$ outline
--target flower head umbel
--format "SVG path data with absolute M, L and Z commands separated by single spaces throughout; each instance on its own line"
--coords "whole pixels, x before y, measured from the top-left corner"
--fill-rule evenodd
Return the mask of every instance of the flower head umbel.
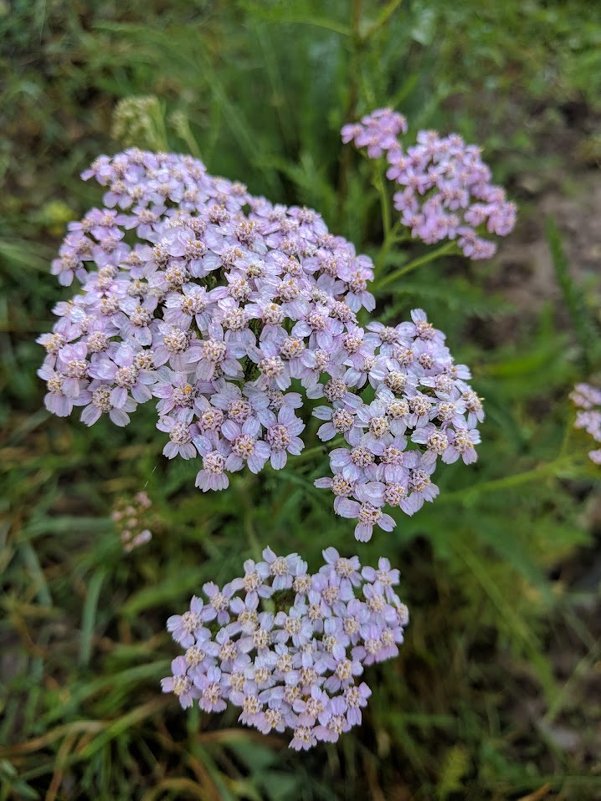
M 399 147 L 397 138 L 400 133 L 404 134 L 408 131 L 406 118 L 402 115 L 387 108 L 381 108 L 363 117 L 359 123 L 345 125 L 341 130 L 342 142 L 347 143 L 352 141 L 358 149 L 366 146 L 369 158 L 377 158 L 390 150 Z
M 370 322 L 360 346 L 366 369 L 378 363 L 379 369 L 368 374 L 376 397 L 368 404 L 362 400 L 356 387 L 356 338 L 347 338 L 341 345 L 331 379 L 324 384 L 321 393 L 330 403 L 316 407 L 314 415 L 325 422 L 317 433 L 325 441 L 341 435 L 346 444 L 331 451 L 329 459 L 333 476 L 316 479 L 316 486 L 329 489 L 335 494 L 334 511 L 341 516 L 357 520 L 355 535 L 359 541 L 368 541 L 376 528 L 390 532 L 396 523 L 384 507 L 395 508 L 410 516 L 438 496 L 438 488 L 431 478 L 439 459 L 445 464 L 461 460 L 468 465 L 477 459 L 476 449 L 480 436 L 476 426 L 484 418 L 481 401 L 467 382 L 471 374 L 466 367 L 455 363 L 445 343 L 445 336 L 431 325 L 422 309 L 411 311 L 411 321 L 392 327 Z M 336 382 L 336 392 L 327 389 Z
M 399 142 L 398 135 L 408 132 L 405 118 L 389 109 L 378 109 L 362 118 L 360 122 L 343 126 L 341 133 L 343 142 L 353 142 L 357 148 L 365 148 L 369 158 L 385 157 L 388 165 L 387 176 L 399 188 L 394 197 L 394 206 L 399 211 L 402 224 L 410 229 L 412 236 L 430 245 L 445 239 L 455 240 L 464 255 L 474 260 L 491 258 L 497 249 L 495 244 L 487 235 L 508 236 L 516 223 L 516 205 L 506 200 L 504 189 L 491 183 L 491 169 L 482 161 L 480 147 L 469 145 L 457 134 L 442 136 L 435 131 L 418 131 L 416 143 L 408 146 Z
M 385 558 L 380 560 L 377 568 L 361 567 L 358 557 L 344 558 L 332 547 L 324 551 L 325 563 L 315 575 L 308 574 L 306 563 L 296 554 L 280 557 L 267 547 L 260 562 L 249 560 L 244 564 L 245 574 L 221 588 L 209 582 L 203 589 L 205 600 L 194 596 L 186 613 L 168 619 L 167 628 L 185 653 L 172 661 L 172 674 L 162 680 L 163 691 L 175 693 L 184 709 L 196 703 L 205 711 L 222 711 L 228 702 L 241 709 L 239 719 L 244 725 L 253 726 L 263 733 L 290 731 L 290 747 L 298 750 L 310 748 L 320 741 L 335 742 L 341 734 L 360 724 L 371 691 L 363 678 L 365 667 L 397 655 L 409 613 L 392 588 L 398 583 L 399 575 Z M 269 611 L 262 611 L 261 599 L 269 599 Z
M 357 520 L 356 537 L 366 542 L 376 528 L 389 532 L 396 525 L 386 506 L 412 514 L 439 494 L 432 477 L 437 461 L 474 463 L 483 413 L 480 399 L 468 383 L 470 370 L 454 363 L 442 333 L 433 327 L 423 310 L 413 309 L 410 320 L 393 327 L 374 322 L 359 326 L 357 312 L 375 308 L 369 285 L 374 273 L 370 258 L 357 253 L 350 242 L 329 233 L 321 217 L 311 209 L 276 205 L 252 196 L 242 184 L 209 175 L 201 162 L 188 156 L 131 149 L 112 157 L 100 157 L 84 175 L 106 187 L 103 207 L 91 210 L 79 223 L 72 223 L 53 268 L 63 284 L 80 283 L 79 293 L 54 308 L 57 319 L 53 331 L 37 339 L 48 353 L 38 374 L 47 381 L 46 408 L 63 417 L 79 406 L 83 423 L 92 425 L 105 414 L 117 425 L 126 426 L 139 404 L 154 403 L 165 457 L 197 463 L 196 486 L 204 492 L 225 490 L 236 471 L 280 470 L 303 450 L 308 400 L 323 399 L 313 412 L 322 422 L 317 431 L 320 440 L 333 443 L 329 462 L 333 476 L 319 479 L 316 485 L 333 490 L 335 513 Z M 396 137 L 407 129 L 405 118 L 390 110 L 379 110 L 344 131 L 344 138 L 390 160 L 400 151 Z M 454 140 L 440 151 L 436 137 L 421 138 L 435 166 L 426 171 L 447 182 L 467 181 L 460 143 Z M 471 192 L 484 193 L 488 174 L 469 148 Z M 412 191 L 429 197 L 433 189 L 412 180 Z M 448 196 L 454 213 L 464 205 Z
M 373 308 L 374 300 L 367 287 L 374 273 L 370 259 L 356 253 L 352 243 L 330 234 L 319 214 L 307 208 L 277 206 L 249 194 L 244 185 L 209 175 L 201 162 L 188 156 L 131 149 L 112 157 L 101 157 L 82 175 L 106 187 L 103 207 L 91 210 L 80 223 L 72 223 L 52 269 L 63 285 L 79 282 L 80 290 L 69 303 L 57 304 L 54 332 L 38 338 L 48 353 L 38 374 L 47 381 L 46 407 L 61 417 L 82 406 L 82 421 L 91 426 L 105 413 L 118 425 L 127 425 L 139 403 L 155 402 L 158 428 L 169 437 L 163 452 L 166 457 L 200 460 L 196 484 L 204 491 L 226 489 L 230 474 L 244 468 L 257 473 L 268 463 L 276 470 L 304 449 L 298 392 L 289 391 L 293 380 L 307 391 L 320 381 L 324 365 L 333 360 L 360 307 Z
M 106 414 L 115 425 L 126 426 L 139 404 L 153 404 L 166 458 L 194 461 L 197 487 L 204 492 L 227 490 L 234 472 L 280 470 L 302 452 L 311 408 L 318 421 L 317 438 L 330 444 L 330 473 L 314 483 L 332 491 L 334 513 L 356 521 L 355 538 L 367 542 L 376 530 L 392 532 L 398 510 L 411 516 L 440 493 L 433 476 L 438 462 L 473 464 L 484 414 L 467 366 L 455 363 L 443 336 L 419 308 L 397 326 L 358 320 L 375 307 L 372 261 L 344 238 L 331 234 L 319 214 L 311 209 L 278 205 L 250 194 L 242 184 L 208 174 L 203 163 L 189 156 L 130 149 L 112 157 L 102 156 L 81 176 L 105 187 L 103 203 L 70 227 L 51 269 L 63 286 L 79 285 L 72 300 L 56 304 L 54 329 L 37 340 L 47 351 L 38 375 L 47 382 L 46 408 L 62 417 L 81 407 L 81 422 L 91 426 Z M 196 704 L 205 712 L 221 712 L 229 703 L 240 709 L 239 721 L 263 733 L 288 731 L 292 749 L 307 749 L 322 741 L 331 742 L 360 722 L 371 691 L 363 678 L 366 667 L 397 655 L 409 614 L 394 590 L 400 575 L 384 557 L 373 567 L 362 568 L 357 556 L 345 557 L 332 547 L 323 551 L 325 562 L 314 575 L 296 552 L 282 557 L 266 547 L 260 560 L 246 560 L 243 575 L 221 587 L 209 580 L 183 614 L 169 617 L 166 628 L 184 652 L 173 660 L 170 675 L 162 680 L 163 691 L 175 694 L 184 709 Z M 496 246 L 481 234 L 507 235 L 514 225 L 515 211 L 474 148 L 458 137 L 420 131 L 415 145 L 404 149 L 397 137 L 408 132 L 406 118 L 390 109 L 379 109 L 341 130 L 343 139 L 388 162 L 388 177 L 398 185 L 394 203 L 412 234 L 428 244 L 451 238 L 470 259 L 489 258 Z M 115 512 L 127 551 L 151 538 L 143 514 L 151 502 L 140 492 L 133 503 Z M 577 422 L 601 442 L 601 393 L 580 389 L 577 402 L 583 408 Z

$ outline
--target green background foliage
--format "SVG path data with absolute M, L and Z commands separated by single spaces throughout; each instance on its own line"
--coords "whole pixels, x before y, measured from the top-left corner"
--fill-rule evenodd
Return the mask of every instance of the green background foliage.
M 598 225 L 601 93 L 601 22 L 590 0 L 422 1 L 149 0 L 0 0 L 0 123 L 0 256 L 1 596 L 0 799 L 181 799 L 265 801 L 359 798 L 393 801 L 601 799 L 599 592 L 599 470 L 586 459 L 587 439 L 573 429 L 568 390 L 601 367 L 599 343 Z M 287 751 L 284 740 L 239 728 L 233 711 L 217 716 L 181 711 L 174 700 L 160 695 L 158 683 L 176 652 L 163 624 L 207 580 L 228 581 L 258 546 L 300 552 L 316 567 L 324 546 L 355 552 L 351 524 L 332 515 L 329 499 L 311 483 L 327 469 L 327 455 L 319 447 L 291 462 L 285 471 L 237 476 L 228 492 L 204 496 L 193 488 L 196 465 L 164 460 L 150 410 L 141 408 L 128 430 L 53 418 L 43 408 L 36 334 L 50 329 L 52 304 L 67 295 L 47 272 L 67 223 L 99 201 L 99 192 L 76 177 L 96 155 L 128 145 L 193 152 L 214 172 L 239 180 L 273 200 L 311 205 L 364 252 L 376 255 L 383 235 L 380 201 L 371 166 L 339 142 L 340 125 L 379 105 L 392 105 L 407 114 L 412 131 L 432 126 L 482 144 L 496 176 L 520 205 L 520 226 L 492 264 L 468 264 L 448 256 L 397 279 L 394 274 L 426 251 L 416 244 L 392 251 L 379 263 L 378 318 L 397 323 L 419 304 L 445 333 L 455 357 L 473 367 L 475 388 L 485 397 L 487 415 L 478 465 L 440 470 L 440 500 L 359 549 L 364 564 L 386 554 L 402 571 L 401 594 L 413 614 L 401 658 L 367 671 L 373 692 L 364 725 L 333 745 L 303 755 Z M 110 516 L 114 503 L 142 489 L 152 498 L 152 543 L 125 556 Z

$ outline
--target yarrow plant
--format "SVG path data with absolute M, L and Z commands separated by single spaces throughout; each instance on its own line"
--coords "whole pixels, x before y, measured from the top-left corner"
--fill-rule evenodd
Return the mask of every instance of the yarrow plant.
M 239 721 L 264 733 L 291 731 L 290 748 L 306 750 L 320 741 L 336 742 L 340 735 L 361 722 L 362 711 L 372 691 L 361 678 L 366 666 L 397 656 L 409 613 L 392 588 L 398 584 L 399 571 L 391 568 L 389 561 L 381 557 L 377 568 L 362 567 L 358 557 L 344 558 L 331 546 L 323 552 L 325 563 L 313 576 L 307 572 L 307 564 L 296 554 L 277 556 L 270 548 L 264 549 L 261 561 L 246 560 L 243 575 L 220 588 L 211 581 L 203 586 L 205 600 L 194 596 L 186 613 L 169 618 L 167 625 L 175 641 L 187 650 L 172 661 L 172 675 L 162 680 L 163 691 L 175 693 L 184 709 L 196 703 L 205 712 L 222 712 L 228 703 L 241 708 Z
M 570 397 L 575 406 L 579 409 L 574 424 L 576 428 L 585 430 L 593 439 L 596 443 L 601 443 L 601 389 L 586 383 L 579 383 L 574 388 Z M 589 450 L 589 458 L 596 464 L 601 464 L 601 448 Z
M 406 117 L 389 109 L 378 109 L 362 118 L 360 122 L 343 126 L 342 138 L 345 143 L 352 142 L 360 149 L 365 149 L 369 158 L 385 157 L 388 167 L 386 176 L 401 189 L 394 194 L 394 206 L 401 214 L 401 223 L 411 231 L 411 235 L 428 244 L 434 244 L 445 239 L 456 240 L 460 250 L 467 257 L 474 260 L 491 258 L 497 249 L 495 243 L 484 237 L 483 233 L 506 237 L 512 230 L 516 219 L 516 206 L 507 200 L 503 189 L 491 183 L 491 171 L 481 158 L 481 150 L 477 146 L 467 145 L 459 135 L 442 136 L 435 131 L 418 131 L 415 144 L 407 146 L 400 142 L 398 136 L 408 132 Z
M 329 448 L 331 475 L 318 478 L 315 485 L 332 491 L 336 514 L 356 520 L 355 538 L 368 541 L 375 526 L 389 532 L 394 526 L 393 510 L 412 515 L 439 493 L 431 478 L 438 461 L 474 463 L 483 413 L 481 400 L 471 388 L 469 368 L 454 363 L 443 333 L 434 328 L 421 308 L 412 311 L 410 320 L 391 327 L 375 321 L 360 325 L 358 314 L 374 311 L 373 262 L 346 240 L 329 232 L 319 213 L 306 208 L 284 206 L 250 194 L 243 184 L 210 175 L 200 161 L 189 156 L 129 149 L 112 157 L 102 156 L 82 175 L 106 188 L 102 204 L 70 227 L 51 269 L 63 286 L 79 283 L 78 294 L 55 307 L 55 328 L 38 339 L 48 353 L 38 374 L 47 382 L 46 408 L 61 417 L 81 408 L 81 421 L 90 426 L 104 416 L 125 427 L 139 404 L 154 402 L 158 429 L 166 435 L 165 457 L 200 460 L 195 484 L 204 492 L 226 490 L 232 474 L 245 469 L 257 474 L 268 464 L 277 471 L 302 451 L 310 413 L 320 421 L 317 436 Z M 194 598 L 189 613 L 169 620 L 169 628 L 187 653 L 173 662 L 173 676 L 163 682 L 187 706 L 197 699 L 203 709 L 218 711 L 228 701 L 243 708 L 241 720 L 264 731 L 292 729 L 295 749 L 334 739 L 359 721 L 369 689 L 354 682 L 366 664 L 394 655 L 408 617 L 391 588 L 398 574 L 382 559 L 378 569 L 360 568 L 357 557 L 347 560 L 328 548 L 325 567 L 311 577 L 299 556 L 277 557 L 268 549 L 261 564 L 245 563 L 245 576 L 221 588 L 205 585 L 206 602 Z M 403 116 L 382 108 L 342 131 L 343 139 L 366 149 L 370 158 L 387 158 L 390 178 L 404 188 L 396 197 L 402 224 L 425 243 L 454 238 L 467 257 L 491 256 L 495 246 L 479 236 L 482 228 L 502 236 L 512 228 L 515 210 L 491 180 L 476 148 L 465 146 L 459 137 L 420 132 L 417 145 L 404 150 L 397 137 L 408 129 Z

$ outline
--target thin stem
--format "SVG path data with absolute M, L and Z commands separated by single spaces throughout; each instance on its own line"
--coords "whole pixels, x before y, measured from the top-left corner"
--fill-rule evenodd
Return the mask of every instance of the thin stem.
M 154 110 L 153 116 L 154 118 L 155 129 L 154 133 L 157 138 L 155 142 L 155 147 L 159 150 L 169 151 L 168 134 L 165 119 L 165 108 L 163 104 L 157 103 L 153 110 Z
M 448 492 L 440 496 L 439 502 L 453 502 L 472 499 L 483 493 L 492 492 L 508 489 L 528 483 L 544 477 L 556 477 L 567 468 L 575 466 L 574 457 L 559 457 L 552 461 L 532 469 L 504 477 L 483 482 L 473 485 L 466 489 L 453 492 Z
M 331 19 L 314 16 L 310 17 L 292 14 L 286 17 L 281 21 L 288 23 L 306 25 L 316 27 L 336 33 L 346 37 L 352 36 L 353 32 L 349 27 Z
M 352 0 L 351 24 L 352 30 L 352 35 L 357 41 L 361 41 L 361 34 L 360 32 L 361 22 L 362 0 Z
M 596 640 L 594 644 L 587 653 L 579 660 L 571 674 L 552 702 L 542 720 L 548 725 L 552 724 L 562 710 L 566 703 L 571 697 L 572 690 L 578 682 L 590 669 L 598 660 L 601 653 L 601 640 Z
M 248 480 L 242 480 L 239 486 L 239 492 L 244 510 L 244 529 L 249 547 L 255 560 L 260 561 L 261 557 L 261 547 L 257 539 L 254 528 L 254 506 L 251 499 L 251 495 L 249 490 L 250 485 Z
M 247 513 L 245 526 L 246 528 L 246 532 L 251 551 L 256 561 L 260 561 L 262 552 L 261 548 L 254 531 L 254 527 L 248 514 Z
M 568 450 L 574 430 L 574 424 L 576 417 L 575 411 L 571 410 L 568 414 L 565 428 L 559 453 L 559 456 L 564 456 Z
M 379 271 L 384 265 L 387 257 L 390 251 L 395 244 L 398 244 L 407 238 L 399 235 L 401 228 L 400 222 L 396 222 L 389 230 L 385 237 L 381 247 L 375 259 L 376 277 Z
M 369 39 L 383 27 L 384 27 L 390 18 L 399 7 L 404 0 L 392 0 L 382 11 L 379 16 L 366 30 L 362 38 L 365 43 Z
M 388 238 L 392 225 L 392 219 L 390 203 L 390 199 L 385 184 L 383 171 L 380 165 L 378 163 L 374 179 L 374 184 L 379 194 L 382 217 L 383 228 L 385 240 Z
M 269 39 L 266 27 L 255 23 L 254 28 L 263 56 L 264 61 L 271 86 L 273 98 L 273 103 L 285 144 L 290 147 L 294 139 L 294 132 L 292 126 L 292 116 L 283 105 L 288 101 L 277 59 L 274 56 L 273 48 Z
M 351 17 L 351 30 L 349 66 L 348 78 L 347 82 L 349 89 L 347 106 L 344 118 L 345 122 L 355 121 L 359 96 L 359 78 L 361 71 L 361 55 L 362 43 L 360 31 L 362 0 L 352 0 Z M 338 187 L 338 212 L 341 213 L 348 190 L 348 177 L 351 166 L 351 148 L 345 146 L 341 151 Z
M 341 438 L 336 438 L 331 441 L 326 443 L 326 442 L 308 449 L 303 450 L 298 456 L 294 457 L 294 464 L 312 457 L 319 455 L 325 455 L 333 448 L 344 444 L 344 440 Z
M 191 130 L 188 118 L 184 115 L 182 115 L 177 124 L 177 132 L 179 135 L 185 142 L 191 154 L 197 158 L 201 159 L 201 153 L 197 142 Z
M 361 59 L 363 47 L 361 32 L 362 0 L 352 0 L 351 21 L 352 32 L 351 53 L 351 71 L 350 80 L 349 109 L 348 119 L 351 120 L 355 118 L 359 99 L 359 83 L 361 75 Z
M 397 270 L 390 273 L 375 283 L 374 289 L 378 291 L 394 282 L 401 277 L 426 264 L 430 263 L 443 256 L 456 251 L 456 242 L 447 242 L 446 244 L 422 256 L 415 259 Z

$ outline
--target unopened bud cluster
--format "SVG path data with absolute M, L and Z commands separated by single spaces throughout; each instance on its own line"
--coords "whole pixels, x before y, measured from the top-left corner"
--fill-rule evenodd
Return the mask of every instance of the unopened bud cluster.
M 148 525 L 148 516 L 152 503 L 146 491 L 139 491 L 131 498 L 119 498 L 115 504 L 111 517 L 119 532 L 124 551 L 127 553 L 148 542 L 152 539 L 152 533 Z

